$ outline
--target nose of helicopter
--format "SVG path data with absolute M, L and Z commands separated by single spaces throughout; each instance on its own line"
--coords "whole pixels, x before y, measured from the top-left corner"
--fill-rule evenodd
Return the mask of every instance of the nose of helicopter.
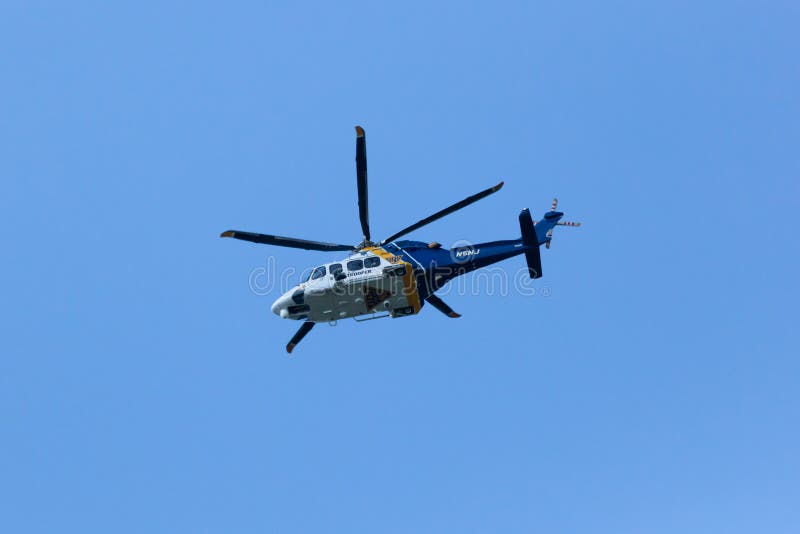
M 280 316 L 283 318 L 288 316 L 288 306 L 290 305 L 291 297 L 287 294 L 285 294 L 280 297 L 274 301 L 271 307 L 271 311 L 275 314 Z

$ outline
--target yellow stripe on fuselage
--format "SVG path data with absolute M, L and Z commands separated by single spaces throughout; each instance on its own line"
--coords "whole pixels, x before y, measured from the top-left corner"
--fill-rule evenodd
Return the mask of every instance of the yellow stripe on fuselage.
M 370 252 L 392 263 L 398 263 L 395 259 L 395 255 L 390 253 L 381 247 L 374 246 L 372 247 L 367 247 L 361 250 L 364 252 Z
M 402 258 L 391 253 L 380 247 L 368 247 L 363 249 L 364 252 L 370 252 L 380 257 L 393 264 L 403 263 L 406 268 L 406 273 L 403 278 L 404 292 L 409 304 L 413 309 L 415 314 L 419 312 L 421 308 L 421 303 L 415 277 L 413 272 L 413 268 L 411 264 L 402 260 Z

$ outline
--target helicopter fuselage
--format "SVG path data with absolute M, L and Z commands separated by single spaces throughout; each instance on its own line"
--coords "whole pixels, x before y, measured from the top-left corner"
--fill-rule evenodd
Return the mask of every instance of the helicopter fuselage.
M 283 318 L 319 322 L 331 322 L 351 317 L 376 316 L 405 317 L 419 313 L 427 298 L 455 277 L 521 254 L 534 245 L 526 245 L 521 238 L 460 246 L 446 249 L 435 243 L 404 240 L 364 248 L 341 260 L 318 266 L 311 270 L 305 280 L 282 295 L 272 304 L 271 311 Z M 537 222 L 535 227 L 538 246 L 547 243 L 549 239 L 547 233 L 562 216 L 559 212 L 550 217 Z

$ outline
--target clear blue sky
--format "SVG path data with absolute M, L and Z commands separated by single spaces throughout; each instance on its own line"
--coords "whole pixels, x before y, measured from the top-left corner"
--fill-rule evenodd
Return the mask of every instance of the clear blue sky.
M 0 354 L 0 531 L 105 533 L 428 532 L 788 533 L 800 531 L 800 418 L 797 268 L 800 153 L 800 10 L 796 2 L 710 2 L 322 3 L 6 2 L 0 8 L 0 209 L 3 249 Z M 373 234 L 380 237 L 503 178 L 502 192 L 411 236 L 448 243 L 517 237 L 520 208 L 541 215 L 556 194 L 568 218 L 584 221 L 583 229 L 561 229 L 543 259 L 548 296 L 449 295 L 446 301 L 464 316 L 454 321 L 427 307 L 416 318 L 318 326 L 289 359 L 283 348 L 298 326 L 268 311 L 276 292 L 260 297 L 248 289 L 248 274 L 274 255 L 277 268 L 310 266 L 337 256 L 218 239 L 219 232 L 232 228 L 350 243 L 359 241 L 354 162 L 355 123 L 367 128 Z M 524 264 L 516 257 L 502 265 L 511 274 Z

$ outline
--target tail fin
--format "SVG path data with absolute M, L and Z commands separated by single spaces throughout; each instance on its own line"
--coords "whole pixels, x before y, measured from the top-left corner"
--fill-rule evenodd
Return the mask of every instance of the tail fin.
M 529 211 L 526 207 L 519 215 L 519 220 L 523 244 L 526 246 L 525 255 L 528 267 L 530 277 L 534 279 L 542 277 L 542 268 L 538 237 Z

